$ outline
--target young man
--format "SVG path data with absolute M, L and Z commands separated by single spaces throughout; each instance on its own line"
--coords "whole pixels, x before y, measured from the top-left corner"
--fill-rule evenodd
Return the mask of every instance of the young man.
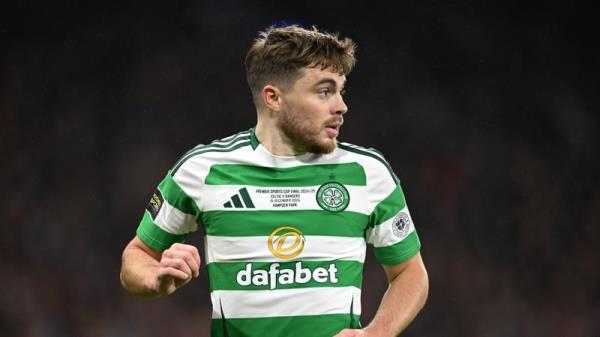
M 170 170 L 153 195 L 135 237 L 124 250 L 121 274 L 122 285 L 132 293 L 148 297 L 169 295 L 198 275 L 201 261 L 196 247 L 182 243 L 188 234 L 197 230 L 199 222 L 205 237 L 206 260 L 213 308 L 211 336 L 291 337 L 296 336 L 396 336 L 407 327 L 425 303 L 428 290 L 428 278 L 419 252 L 420 244 L 397 177 L 378 151 L 336 141 L 347 109 L 342 96 L 346 77 L 354 66 L 354 42 L 322 32 L 290 26 L 270 29 L 260 34 L 246 57 L 247 78 L 256 105 L 258 120 L 255 128 L 191 149 Z M 390 283 L 372 322 L 362 329 L 360 324 L 362 271 L 367 243 L 371 243 Z

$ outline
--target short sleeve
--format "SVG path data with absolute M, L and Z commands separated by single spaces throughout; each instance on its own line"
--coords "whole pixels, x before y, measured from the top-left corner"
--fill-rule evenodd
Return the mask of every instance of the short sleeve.
M 170 247 L 173 243 L 184 242 L 189 233 L 196 231 L 198 227 L 197 222 L 201 215 L 199 209 L 194 200 L 187 195 L 169 173 L 165 177 L 161 182 L 156 190 L 152 195 L 136 233 L 139 238 L 147 245 L 157 251 L 161 252 Z
M 366 234 L 367 242 L 373 245 L 375 255 L 379 262 L 386 265 L 398 264 L 404 262 L 412 257 L 420 250 L 421 244 L 413 223 L 412 218 L 408 209 L 402 189 L 400 185 L 396 185 L 392 192 L 376 206 L 369 218 L 369 226 Z
M 407 261 L 419 252 L 421 244 L 411 217 L 399 179 L 381 153 L 371 148 L 371 157 L 377 159 L 372 165 L 368 179 L 370 202 L 372 206 L 372 211 L 369 216 L 369 221 L 366 233 L 366 239 L 368 243 L 374 245 L 374 255 L 380 263 L 386 265 L 394 265 Z M 373 155 L 373 151 L 378 155 Z

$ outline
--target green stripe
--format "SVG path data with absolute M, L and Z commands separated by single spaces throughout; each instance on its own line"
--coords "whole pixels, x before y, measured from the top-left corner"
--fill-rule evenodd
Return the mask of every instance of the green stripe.
M 379 262 L 386 265 L 395 265 L 406 261 L 413 257 L 421 248 L 420 240 L 415 230 L 404 239 L 404 240 L 391 246 L 385 247 L 375 247 L 374 254 Z
M 326 274 L 329 281 L 321 283 L 315 281 L 311 278 L 309 282 L 301 284 L 296 283 L 286 284 L 281 284 L 277 283 L 275 289 L 286 289 L 312 287 L 340 287 L 353 286 L 361 289 L 363 264 L 355 261 L 336 260 L 338 261 L 302 261 L 300 266 L 304 269 L 308 268 L 311 272 L 320 267 L 329 270 L 331 264 L 335 264 L 337 281 L 336 283 L 330 282 L 330 275 Z M 270 290 L 270 285 L 252 285 L 242 286 L 237 284 L 237 276 L 240 271 L 246 272 L 248 262 L 234 263 L 218 263 L 214 262 L 207 265 L 210 284 L 210 291 L 221 290 Z M 268 262 L 255 262 L 251 263 L 252 272 L 259 269 L 268 271 L 272 263 Z M 297 261 L 291 262 L 280 262 L 277 270 L 287 269 L 291 269 L 295 274 Z
M 369 226 L 372 227 L 378 225 L 395 216 L 398 212 L 404 208 L 406 204 L 404 195 L 400 185 L 397 185 L 395 189 L 382 201 L 376 206 L 374 210 L 371 214 L 369 218 Z
M 369 216 L 363 214 L 349 211 L 334 213 L 318 210 L 295 210 L 293 211 L 207 211 L 202 214 L 202 220 L 205 225 L 206 234 L 218 236 L 268 236 L 276 229 L 282 226 L 294 226 L 305 235 L 317 235 L 351 237 L 363 237 Z
M 239 143 L 235 143 L 236 145 L 230 148 L 216 148 L 212 147 L 199 149 L 198 151 L 195 151 L 187 155 L 179 161 L 171 171 L 171 175 L 174 175 L 178 170 L 186 161 L 195 156 L 198 155 L 209 152 L 231 152 L 241 147 L 251 144 L 249 140 L 243 141 L 241 139 Z
M 393 180 L 396 184 L 400 183 L 399 179 L 393 171 L 390 165 L 384 158 L 373 153 L 366 149 L 360 149 L 356 148 L 340 143 L 338 145 L 339 148 L 355 153 L 360 154 L 371 157 L 377 160 L 383 164 L 388 170 Z M 378 153 L 380 153 L 381 152 L 374 150 Z
M 317 186 L 332 180 L 345 185 L 366 186 L 366 176 L 363 167 L 357 163 L 352 163 L 315 165 L 281 168 L 228 164 L 216 164 L 212 166 L 205 180 L 206 185 L 244 185 L 278 187 L 290 187 Z
M 188 234 L 177 235 L 166 232 L 153 223 L 152 219 L 149 213 L 146 211 L 140 224 L 136 232 L 137 235 L 146 245 L 155 250 L 161 252 L 167 249 L 174 243 L 180 243 L 184 242 L 188 235 Z
M 247 208 L 255 208 L 255 207 L 247 190 L 245 186 L 244 188 L 240 189 L 240 194 Z
M 172 206 L 184 213 L 194 215 L 198 218 L 200 211 L 193 199 L 188 196 L 181 188 L 169 173 L 158 186 L 162 194 L 164 199 Z
M 211 337 L 224 337 L 223 325 L 226 325 L 228 336 L 233 337 L 323 337 L 332 337 L 350 325 L 350 318 L 348 314 L 337 314 L 306 316 L 282 317 L 253 318 L 233 319 L 227 318 L 227 307 L 223 308 L 225 320 L 219 319 L 213 319 L 211 326 Z M 356 322 L 360 322 L 360 315 L 353 315 Z M 348 304 L 350 307 L 350 298 Z

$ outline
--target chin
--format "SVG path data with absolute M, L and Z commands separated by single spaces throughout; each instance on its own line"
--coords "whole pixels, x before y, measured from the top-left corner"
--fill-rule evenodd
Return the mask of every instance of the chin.
M 321 141 L 316 141 L 311 144 L 308 148 L 308 151 L 312 153 L 323 154 L 327 154 L 333 152 L 337 147 L 337 142 L 336 138 L 328 138 L 328 139 Z

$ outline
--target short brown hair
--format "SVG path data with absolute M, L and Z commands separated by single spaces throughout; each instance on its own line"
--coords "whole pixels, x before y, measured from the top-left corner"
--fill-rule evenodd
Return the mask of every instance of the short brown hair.
M 300 70 L 305 67 L 319 67 L 323 69 L 329 69 L 340 74 L 348 75 L 354 66 L 356 45 L 350 38 L 339 39 L 338 35 L 320 31 L 314 26 L 310 30 L 294 25 L 278 28 L 271 27 L 261 32 L 248 52 L 245 60 L 246 76 L 255 103 L 258 107 L 260 103 L 260 93 L 263 87 L 270 83 L 285 87 L 293 84 L 300 74 Z

